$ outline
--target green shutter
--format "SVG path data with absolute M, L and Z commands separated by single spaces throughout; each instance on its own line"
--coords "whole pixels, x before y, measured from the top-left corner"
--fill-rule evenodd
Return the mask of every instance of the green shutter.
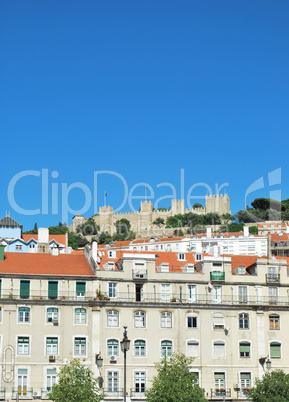
M 58 296 L 58 282 L 50 281 L 49 280 L 48 287 L 48 298 L 52 299 L 56 299 Z
M 281 347 L 279 343 L 271 343 L 270 348 L 271 359 L 272 358 L 280 358 L 281 356 Z
M 245 343 L 241 343 L 240 346 L 240 352 L 249 353 L 250 353 L 250 344 Z
M 28 280 L 21 280 L 20 283 L 20 298 L 29 298 L 30 288 L 30 281 Z
M 77 282 L 76 285 L 76 292 L 79 293 L 85 293 L 85 282 Z
M 215 380 L 220 380 L 218 379 L 223 380 L 225 379 L 225 373 L 215 373 L 214 376 Z

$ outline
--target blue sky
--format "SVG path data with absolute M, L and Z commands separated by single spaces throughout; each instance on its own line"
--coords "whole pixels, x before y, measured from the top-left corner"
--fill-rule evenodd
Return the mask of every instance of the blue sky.
M 130 194 L 144 198 L 146 185 L 148 198 L 154 190 L 153 202 L 165 207 L 170 205 L 170 195 L 187 198 L 188 192 L 195 197 L 192 202 L 204 202 L 202 197 L 220 187 L 230 195 L 232 212 L 236 212 L 257 197 L 267 197 L 280 194 L 282 199 L 289 198 L 287 152 L 289 119 L 288 115 L 289 97 L 289 46 L 288 1 L 247 0 L 165 1 L 135 0 L 109 1 L 89 0 L 3 0 L 0 4 L 0 102 L 1 166 L 0 217 L 8 213 L 28 230 L 37 222 L 39 226 L 57 225 L 60 220 L 70 222 L 75 212 L 84 211 L 84 216 L 91 216 L 104 202 L 104 192 L 107 192 L 107 204 L 122 210 L 138 209 L 140 200 L 125 197 L 125 185 Z M 264 178 L 263 183 L 253 186 L 245 200 L 246 190 L 259 178 Z

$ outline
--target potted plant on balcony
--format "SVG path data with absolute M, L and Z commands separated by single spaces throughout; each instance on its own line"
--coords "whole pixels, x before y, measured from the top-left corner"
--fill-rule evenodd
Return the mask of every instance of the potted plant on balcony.
M 226 389 L 224 388 L 219 388 L 214 391 L 216 391 L 216 395 L 225 395 L 226 393 Z
M 247 394 L 251 394 L 251 388 L 247 387 L 244 387 L 243 389 L 243 393 Z
M 176 297 L 172 297 L 171 300 L 171 302 L 176 302 L 177 301 Z
M 99 300 L 103 300 L 105 299 L 105 295 L 98 289 L 96 291 L 96 299 Z

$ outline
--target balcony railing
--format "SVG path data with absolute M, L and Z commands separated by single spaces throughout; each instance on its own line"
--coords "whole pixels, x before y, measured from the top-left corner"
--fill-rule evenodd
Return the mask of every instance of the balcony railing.
M 211 281 L 224 281 L 225 279 L 225 274 L 226 273 L 217 271 L 213 271 L 211 272 L 210 273 L 210 277 Z
M 269 283 L 279 283 L 280 281 L 280 274 L 266 274 L 266 282 Z
M 145 396 L 145 390 L 142 392 L 134 390 L 136 389 L 131 389 L 130 392 L 130 396 L 133 397 L 137 397 L 144 398 Z
M 123 389 L 121 388 L 117 389 L 111 388 L 107 388 L 109 389 L 103 389 L 103 392 L 105 396 L 110 397 L 112 396 L 117 397 L 123 397 L 124 395 Z
M 230 398 L 231 396 L 231 389 L 211 389 L 211 398 L 221 398 L 226 397 Z
M 13 387 L 12 390 L 12 399 L 17 398 L 17 396 L 21 399 L 33 399 L 33 388 L 29 388 L 25 386 L 19 386 L 17 387 Z
M 192 298 L 185 294 L 175 293 L 168 294 L 154 293 L 145 293 L 138 294 L 134 291 L 129 292 L 117 292 L 113 298 L 106 295 L 100 299 L 97 296 L 95 292 L 87 292 L 81 301 L 74 292 L 59 294 L 57 298 L 52 300 L 55 302 L 85 302 L 92 301 L 104 303 L 126 302 L 133 303 L 165 303 L 178 304 L 178 303 L 194 305 L 204 304 L 237 305 L 269 305 L 274 304 L 280 306 L 289 306 L 289 297 L 263 296 L 262 297 L 256 296 L 239 297 L 238 295 L 224 295 L 214 298 L 212 293 L 200 294 L 196 295 Z M 40 294 L 36 292 L 30 292 L 29 299 L 20 299 L 19 292 L 15 291 L 15 293 L 2 290 L 0 300 L 15 300 L 15 302 L 22 300 L 27 303 L 32 301 L 43 302 L 50 300 L 48 296 Z

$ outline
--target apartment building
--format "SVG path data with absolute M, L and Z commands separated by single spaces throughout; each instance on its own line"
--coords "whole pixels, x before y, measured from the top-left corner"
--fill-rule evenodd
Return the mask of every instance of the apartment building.
M 105 400 L 115 402 L 123 399 L 124 359 L 120 346 L 125 325 L 131 345 L 127 355 L 127 401 L 145 401 L 145 390 L 149 388 L 156 372 L 154 366 L 164 356 L 168 357 L 175 352 L 181 352 L 194 358 L 191 370 L 195 372 L 208 400 L 243 401 L 248 397 L 255 378 L 261 378 L 266 369 L 266 360 L 270 359 L 272 368 L 281 368 L 288 372 L 289 288 L 288 259 L 251 256 L 210 255 L 200 252 L 161 252 L 106 249 L 100 248 L 93 241 L 91 249 L 87 246 L 84 255 L 63 255 L 54 250 L 52 254 L 6 253 L 0 248 L 1 309 L 0 332 L 0 349 L 2 364 L 0 396 L 7 400 L 24 399 L 47 399 L 47 394 L 56 380 L 60 366 L 73 357 L 77 357 L 94 372 L 96 377 L 102 377 Z M 99 369 L 95 363 L 95 355 L 100 353 L 103 359 L 103 366 Z

